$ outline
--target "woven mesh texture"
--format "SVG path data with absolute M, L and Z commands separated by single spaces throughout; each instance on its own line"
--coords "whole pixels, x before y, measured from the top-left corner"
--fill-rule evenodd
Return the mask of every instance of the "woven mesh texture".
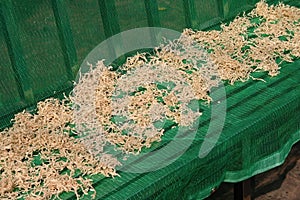
M 281 164 L 289 152 L 293 144 L 299 141 L 300 135 L 299 129 L 300 125 L 300 60 L 290 63 L 283 63 L 279 76 L 270 78 L 266 73 L 257 74 L 257 78 L 263 78 L 266 82 L 250 80 L 244 83 L 238 82 L 233 86 L 226 86 L 227 100 L 227 116 L 225 126 L 216 146 L 205 158 L 199 159 L 198 154 L 209 125 L 211 113 L 209 106 L 204 108 L 196 138 L 192 145 L 182 157 L 167 167 L 157 171 L 143 174 L 135 174 L 120 172 L 120 176 L 113 179 L 98 175 L 94 177 L 94 185 L 97 192 L 96 199 L 177 199 L 200 199 L 208 196 L 213 188 L 217 188 L 222 181 L 235 182 L 240 181 Z M 16 112 L 34 105 L 37 101 L 52 96 L 58 96 L 72 87 L 72 79 L 69 75 L 69 67 L 75 69 L 94 46 L 105 39 L 110 33 L 104 31 L 104 24 L 97 1 L 65 1 L 74 43 L 75 55 L 71 58 L 66 58 L 65 52 L 72 52 L 71 47 L 62 47 L 61 37 L 57 29 L 57 23 L 53 9 L 53 3 L 58 1 L 24 1 L 16 0 L 11 3 L 0 2 L 0 69 L 0 128 L 7 126 L 10 120 Z M 219 5 L 217 0 L 207 1 L 195 1 L 196 10 L 204 10 L 195 15 L 192 13 L 188 14 L 184 11 L 185 7 L 180 0 L 172 1 L 158 0 L 158 14 L 160 21 L 156 25 L 181 31 L 185 27 L 200 29 L 211 27 L 221 20 L 235 16 L 239 11 L 251 9 L 255 3 L 251 0 L 223 0 L 223 6 Z M 149 22 L 145 14 L 146 10 L 142 1 L 132 0 L 115 0 L 118 13 L 119 24 L 114 33 L 137 27 L 148 26 Z M 154 150 L 168 143 L 174 135 L 173 130 L 168 130 L 160 143 L 152 146 L 150 150 Z M 65 193 L 60 196 L 65 199 L 73 199 L 75 194 Z M 287 1 L 292 5 L 300 6 L 299 0 Z M 16 71 L 23 76 L 16 77 Z M 187 20 L 186 15 L 190 16 Z

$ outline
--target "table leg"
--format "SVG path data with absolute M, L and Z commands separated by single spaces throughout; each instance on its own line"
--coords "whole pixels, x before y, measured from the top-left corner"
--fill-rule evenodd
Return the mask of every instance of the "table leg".
M 251 178 L 246 180 L 245 180 L 234 184 L 234 200 L 251 200 Z

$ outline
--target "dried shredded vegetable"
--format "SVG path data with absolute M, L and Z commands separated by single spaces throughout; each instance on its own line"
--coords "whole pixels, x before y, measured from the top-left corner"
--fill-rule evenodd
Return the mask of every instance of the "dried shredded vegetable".
M 37 104 L 37 113 L 33 114 L 24 111 L 15 116 L 13 126 L 4 130 L 0 134 L 0 199 L 14 199 L 23 197 L 27 199 L 48 199 L 61 193 L 73 191 L 79 199 L 79 190 L 86 194 L 91 191 L 95 197 L 96 192 L 93 188 L 92 181 L 87 175 L 100 174 L 113 177 L 117 175 L 116 168 L 120 163 L 115 157 L 104 150 L 106 144 L 112 144 L 126 153 L 138 154 L 145 147 L 150 147 L 152 143 L 160 141 L 164 131 L 164 127 L 155 127 L 154 123 L 165 119 L 172 120 L 181 126 L 188 126 L 201 115 L 200 111 L 192 111 L 187 105 L 194 99 L 208 102 L 212 100 L 209 96 L 210 89 L 218 84 L 217 76 L 233 84 L 237 81 L 245 81 L 252 77 L 251 73 L 258 71 L 265 71 L 271 76 L 276 76 L 279 72 L 281 61 L 291 62 L 300 56 L 300 9 L 282 4 L 268 6 L 265 1 L 260 1 L 254 10 L 236 18 L 227 25 L 223 24 L 220 31 L 194 31 L 190 29 L 186 29 L 177 41 L 172 41 L 155 49 L 154 56 L 143 53 L 129 58 L 120 68 L 125 74 L 111 70 L 101 61 L 87 73 L 83 74 L 74 89 L 68 100 L 61 100 L 50 98 Z M 72 137 L 70 133 L 77 134 L 78 138 Z

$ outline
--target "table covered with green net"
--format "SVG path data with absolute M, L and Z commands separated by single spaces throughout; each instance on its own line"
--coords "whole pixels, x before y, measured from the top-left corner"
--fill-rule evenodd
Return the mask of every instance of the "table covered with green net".
M 185 135 L 185 139 L 191 140 L 192 144 L 179 157 L 163 168 L 142 173 L 129 173 L 121 169 L 117 172 L 121 175 L 113 178 L 100 175 L 92 176 L 96 192 L 96 199 L 202 199 L 209 196 L 222 182 L 239 182 L 282 164 L 294 143 L 300 141 L 300 59 L 290 63 L 282 63 L 279 76 L 270 77 L 265 73 L 257 73 L 254 77 L 258 79 L 244 82 L 237 82 L 232 86 L 225 82 L 226 96 L 226 116 L 224 126 L 220 123 L 220 133 L 216 139 L 208 134 L 210 124 L 215 120 L 212 116 L 212 105 L 201 105 L 202 113 L 196 135 Z M 34 84 L 36 99 L 43 99 L 51 93 L 44 95 L 44 91 L 49 90 L 61 90 L 61 84 L 66 82 L 71 83 L 65 73 L 65 69 L 52 67 L 53 63 L 58 66 L 64 66 L 65 58 L 61 55 L 61 51 L 57 51 L 60 45 L 58 38 L 70 34 L 61 28 L 62 36 L 53 31 L 56 23 L 54 19 L 49 1 L 46 6 L 32 4 L 29 9 L 22 5 L 26 2 L 17 4 L 17 19 L 22 22 L 19 28 L 28 35 L 21 37 L 21 42 L 27 44 L 24 48 L 30 74 L 30 80 L 34 79 Z M 94 12 L 101 13 L 96 9 L 86 9 L 79 11 L 74 9 L 79 2 L 72 6 L 72 1 L 67 1 L 71 11 L 71 24 L 77 24 L 73 27 L 74 37 L 77 45 L 81 47 L 78 51 L 81 59 L 88 53 L 95 44 L 104 38 L 104 34 L 96 28 L 94 21 L 100 20 L 100 16 L 94 18 Z M 171 142 L 176 134 L 176 129 L 170 129 L 165 132 L 161 142 L 153 144 L 150 149 L 142 149 L 147 152 L 161 149 Z M 163 4 L 160 8 L 162 21 L 167 19 L 169 23 L 173 22 L 173 16 L 177 16 L 179 21 L 184 22 L 184 14 L 177 15 L 182 9 L 170 9 L 174 15 L 168 15 Z M 5 104 L 0 103 L 4 111 L 9 110 L 8 102 L 15 100 L 19 102 L 18 98 L 9 97 L 18 93 L 17 89 L 11 91 L 4 87 L 1 98 L 5 99 Z M 1 21 L 8 21 L 6 33 L 8 39 L 10 31 L 13 36 L 17 35 L 12 25 L 10 16 L 4 13 Z M 3 82 L 9 82 L 12 88 L 14 84 L 6 79 L 14 79 L 12 73 L 0 73 Z M 75 193 L 61 193 L 61 199 L 76 199 Z M 213 143 L 212 149 L 208 146 L 204 156 L 198 155 L 207 143 Z M 1 63 L 9 63 L 9 54 L 4 50 L 6 56 L 0 56 Z M 231 1 L 223 0 L 225 11 L 220 14 L 228 15 L 228 6 Z M 174 27 L 181 30 L 184 26 L 178 25 L 174 19 Z M 208 3 L 207 8 L 219 10 L 217 5 L 212 6 Z M 91 199 L 91 194 L 83 195 L 83 199 Z M 34 9 L 41 9 L 41 14 L 34 14 Z M 35 58 L 38 52 L 40 56 L 38 62 L 30 58 Z M 68 65 L 75 67 L 75 57 Z M 19 55 L 19 60 L 16 64 L 24 68 Z M 35 21 L 26 23 L 20 19 L 28 19 Z M 37 21 L 42 21 L 41 27 L 34 25 Z M 240 5 L 247 1 L 233 2 L 233 4 Z M 59 18 L 59 12 L 66 13 L 62 10 L 58 10 L 55 16 Z M 37 33 L 32 34 L 29 30 L 38 29 Z M 210 9 L 207 9 L 204 14 L 211 15 Z M 22 101 L 17 109 L 24 108 Z M 20 47 L 16 41 L 11 46 Z M 20 55 L 18 51 L 12 52 L 10 56 L 15 54 Z M 128 28 L 124 21 L 122 29 Z M 222 101 L 225 99 L 215 99 L 214 102 Z M 0 123 L 1 127 L 5 124 L 3 119 Z M 130 10 L 135 5 L 129 3 Z M 1 10 L 7 10 L 5 6 L 1 6 Z M 187 24 L 193 24 L 193 20 L 189 20 Z M 184 10 L 192 8 L 185 5 Z M 71 42 L 67 40 L 65 47 Z M 90 7 L 95 7 L 96 1 Z M 80 28 L 90 30 L 85 32 Z M 55 3 L 52 7 L 59 7 Z M 123 12 L 124 16 L 130 12 Z M 89 18 L 83 22 L 79 20 Z M 5 40 L 1 39 L 1 46 Z M 126 17 L 121 17 L 125 22 Z M 60 87 L 54 87 L 54 83 Z M 179 143 L 177 149 L 181 149 Z M 139 18 L 140 14 L 134 17 Z M 47 66 L 47 70 L 42 69 Z M 51 54 L 50 58 L 46 57 Z M 46 34 L 47 38 L 42 33 Z
M 202 106 L 203 114 L 200 118 L 199 127 L 192 144 L 180 157 L 170 164 L 163 168 L 143 173 L 132 173 L 120 170 L 119 173 L 120 177 L 108 178 L 101 175 L 93 176 L 95 189 L 97 193 L 96 199 L 202 199 L 209 196 L 222 182 L 239 182 L 282 164 L 293 145 L 300 140 L 300 60 L 290 63 L 283 63 L 280 74 L 275 77 L 270 77 L 264 73 L 258 73 L 255 77 L 266 81 L 252 80 L 237 83 L 233 86 L 225 83 L 227 106 L 225 124 L 214 147 L 204 156 L 198 156 L 203 143 L 214 139 L 207 135 L 209 125 L 214 120 L 211 116 L 211 106 Z M 149 151 L 157 150 L 168 144 L 176 134 L 173 129 L 166 131 L 161 142 L 154 144 Z M 65 193 L 60 196 L 67 200 L 74 198 L 74 193 Z M 90 199 L 90 195 L 86 195 L 82 198 Z

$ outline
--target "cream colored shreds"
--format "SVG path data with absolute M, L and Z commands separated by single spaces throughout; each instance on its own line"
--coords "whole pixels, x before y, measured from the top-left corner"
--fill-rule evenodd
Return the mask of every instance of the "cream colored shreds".
M 84 144 L 89 147 L 89 151 L 94 155 L 98 156 L 102 154 L 104 150 L 104 146 L 107 142 L 116 146 L 123 151 L 127 153 L 139 153 L 143 147 L 150 147 L 151 142 L 159 141 L 163 133 L 163 127 L 155 127 L 153 123 L 165 119 L 170 119 L 182 125 L 187 125 L 192 123 L 201 113 L 193 113 L 187 106 L 188 102 L 194 98 L 203 99 L 208 99 L 207 92 L 210 86 L 206 84 L 199 72 L 199 76 L 190 75 L 181 70 L 192 70 L 193 64 L 184 64 L 181 60 L 186 59 L 193 61 L 203 58 L 203 52 L 195 49 L 191 43 L 187 42 L 191 40 L 183 39 L 176 43 L 171 43 L 157 50 L 157 54 L 151 57 L 150 61 L 146 59 L 146 54 L 138 54 L 128 59 L 126 63 L 119 68 L 128 72 L 124 75 L 111 71 L 104 65 L 103 61 L 99 61 L 95 67 L 91 66 L 89 73 L 82 75 L 73 92 L 71 99 L 75 107 L 75 122 L 78 134 L 82 137 Z M 171 88 L 159 89 L 156 84 L 172 81 L 176 86 L 171 93 Z M 173 52 L 173 50 L 180 49 L 175 45 L 182 46 L 184 42 L 187 51 L 179 52 Z M 123 118 L 123 122 L 113 122 L 112 118 Z M 180 114 L 182 110 L 190 117 L 183 118 Z M 191 87 L 187 90 L 184 83 L 190 83 Z M 138 87 L 143 87 L 144 91 L 138 91 Z M 159 102 L 158 98 L 162 99 L 165 103 Z M 96 137 L 101 139 L 94 143 Z M 205 89 L 201 91 L 201 84 Z M 179 93 L 176 97 L 175 91 Z M 200 70 L 195 67 L 195 71 Z M 181 105 L 177 105 L 180 101 Z
M 73 117 L 73 113 L 69 106 L 64 101 L 60 101 L 56 99 L 49 99 L 38 103 L 36 115 L 25 112 L 19 113 L 15 117 L 13 126 L 0 133 L 0 153 L 1 157 L 0 162 L 0 199 L 13 199 L 24 196 L 27 199 L 49 199 L 52 195 L 57 195 L 64 191 L 74 191 L 79 196 L 76 191 L 80 190 L 84 192 L 93 191 L 92 182 L 90 179 L 86 179 L 81 176 L 75 177 L 75 170 L 80 170 L 82 174 L 94 174 L 101 173 L 107 176 L 116 176 L 114 166 L 109 167 L 93 157 L 87 150 L 85 146 L 69 136 L 69 127 L 67 123 L 71 122 Z M 67 170 L 69 174 L 64 174 Z
M 57 196 L 62 192 L 74 191 L 79 199 L 78 191 L 85 193 L 91 191 L 95 195 L 92 185 L 92 180 L 82 175 L 91 175 L 100 173 L 106 176 L 117 176 L 115 169 L 121 163 L 112 154 L 105 152 L 106 145 L 111 144 L 126 153 L 137 154 L 145 147 L 149 148 L 153 142 L 159 142 L 164 132 L 164 126 L 155 126 L 155 122 L 161 122 L 166 119 L 173 120 L 181 126 L 189 126 L 201 115 L 200 111 L 192 111 L 187 105 L 194 99 L 208 102 L 212 100 L 208 95 L 211 88 L 218 85 L 219 77 L 233 84 L 237 81 L 245 81 L 252 77 L 251 73 L 258 71 L 264 71 L 273 76 L 278 75 L 280 62 L 285 61 L 290 62 L 300 57 L 300 9 L 282 4 L 275 6 L 269 6 L 262 0 L 251 13 L 236 18 L 228 25 L 223 24 L 220 31 L 194 31 L 187 28 L 178 40 L 156 47 L 154 55 L 138 54 L 127 59 L 126 63 L 119 68 L 127 73 L 122 74 L 117 71 L 112 71 L 101 61 L 87 73 L 83 74 L 70 95 L 71 107 L 67 102 L 51 98 L 39 103 L 36 115 L 25 112 L 20 113 L 15 116 L 13 126 L 4 130 L 0 134 L 0 199 L 14 199 L 20 197 L 27 199 L 49 199 L 52 195 Z M 80 140 L 69 136 L 70 131 L 79 135 Z M 79 169 L 81 176 L 74 176 Z M 164 87 L 158 89 L 159 84 Z
M 247 15 L 239 16 L 227 25 L 223 24 L 220 31 L 193 31 L 187 28 L 178 40 L 164 44 L 157 48 L 154 55 L 138 54 L 128 59 L 121 69 L 128 72 L 124 75 L 115 74 L 114 87 L 109 87 L 109 98 L 97 98 L 96 101 L 99 106 L 97 114 L 100 122 L 105 122 L 107 130 L 103 129 L 103 133 L 107 136 L 109 142 L 116 145 L 126 153 L 139 152 L 145 146 L 149 144 L 148 140 L 155 138 L 159 141 L 164 130 L 153 126 L 154 122 L 165 118 L 173 120 L 183 126 L 191 124 L 202 113 L 192 113 L 186 108 L 186 104 L 193 99 L 210 101 L 209 92 L 212 87 L 217 85 L 219 80 L 211 77 L 219 77 L 223 80 L 227 80 L 232 84 L 237 81 L 245 81 L 252 77 L 251 73 L 259 71 L 266 71 L 271 76 L 276 76 L 279 72 L 279 64 L 283 61 L 291 62 L 295 57 L 299 57 L 299 25 L 300 21 L 299 9 L 281 4 L 274 6 L 269 6 L 262 0 L 253 11 Z M 162 89 L 158 90 L 154 83 L 163 81 L 168 79 L 177 86 L 171 91 Z M 182 85 L 174 78 L 174 74 L 190 86 L 191 92 L 185 93 Z M 112 116 L 122 116 L 126 121 L 118 124 L 111 122 Z M 135 138 L 136 143 L 130 145 L 128 142 L 131 137 Z M 117 90 L 123 98 L 113 98 Z M 186 121 L 187 117 L 182 115 L 183 111 L 188 113 L 190 121 Z M 105 108 L 112 112 L 101 112 L 101 105 Z M 106 96 L 99 89 L 96 96 Z M 164 105 L 157 101 L 157 97 L 163 99 Z M 145 91 L 137 92 L 139 86 L 143 87 Z M 131 92 L 136 92 L 134 96 L 129 96 Z M 201 61 L 205 62 L 201 68 Z M 159 78 L 154 74 L 161 74 Z M 130 125 L 130 121 L 135 122 Z M 178 93 L 182 95 L 182 99 Z
M 280 68 L 275 58 L 279 58 L 283 61 L 291 62 L 294 57 L 300 57 L 300 44 L 299 40 L 300 34 L 300 9 L 286 5 L 281 3 L 276 6 L 268 6 L 265 1 L 260 1 L 254 10 L 247 15 L 237 18 L 228 25 L 222 25 L 220 31 L 215 30 L 206 32 L 202 31 L 193 31 L 189 29 L 185 30 L 184 34 L 199 42 L 199 44 L 203 46 L 210 51 L 210 58 L 217 66 L 220 77 L 224 80 L 229 80 L 232 85 L 236 81 L 244 81 L 250 78 L 250 73 L 258 70 L 267 72 L 272 76 L 278 75 Z
M 166 119 L 170 119 L 183 126 L 190 126 L 201 113 L 195 112 L 188 108 L 188 104 L 194 99 L 200 99 L 209 100 L 207 93 L 212 86 L 217 84 L 215 80 L 205 81 L 204 75 L 209 75 L 213 74 L 214 70 L 212 66 L 200 68 L 196 63 L 202 60 L 207 60 L 207 55 L 203 49 L 197 48 L 190 38 L 182 37 L 177 41 L 171 42 L 156 49 L 156 54 L 152 56 L 148 55 L 151 59 L 146 59 L 146 54 L 138 54 L 128 59 L 120 68 L 127 71 L 126 74 L 118 74 L 118 72 L 112 72 L 100 62 L 91 70 L 90 74 L 102 74 L 98 77 L 94 76 L 92 78 L 94 83 L 98 82 L 95 97 L 96 112 L 99 119 L 98 123 L 102 130 L 91 134 L 96 135 L 102 132 L 109 143 L 115 145 L 125 153 L 139 153 L 143 147 L 150 147 L 151 143 L 160 140 L 164 130 L 162 126 L 156 127 L 154 122 L 161 122 Z M 93 123 L 85 127 L 90 130 L 97 126 Z M 85 109 L 80 109 L 80 115 L 84 115 Z M 73 103 L 77 105 L 77 96 L 76 94 Z M 184 70 L 189 70 L 194 73 L 189 74 Z M 113 122 L 112 118 L 121 120 Z M 159 84 L 165 87 L 159 89 Z M 142 88 L 141 92 L 138 88 Z

